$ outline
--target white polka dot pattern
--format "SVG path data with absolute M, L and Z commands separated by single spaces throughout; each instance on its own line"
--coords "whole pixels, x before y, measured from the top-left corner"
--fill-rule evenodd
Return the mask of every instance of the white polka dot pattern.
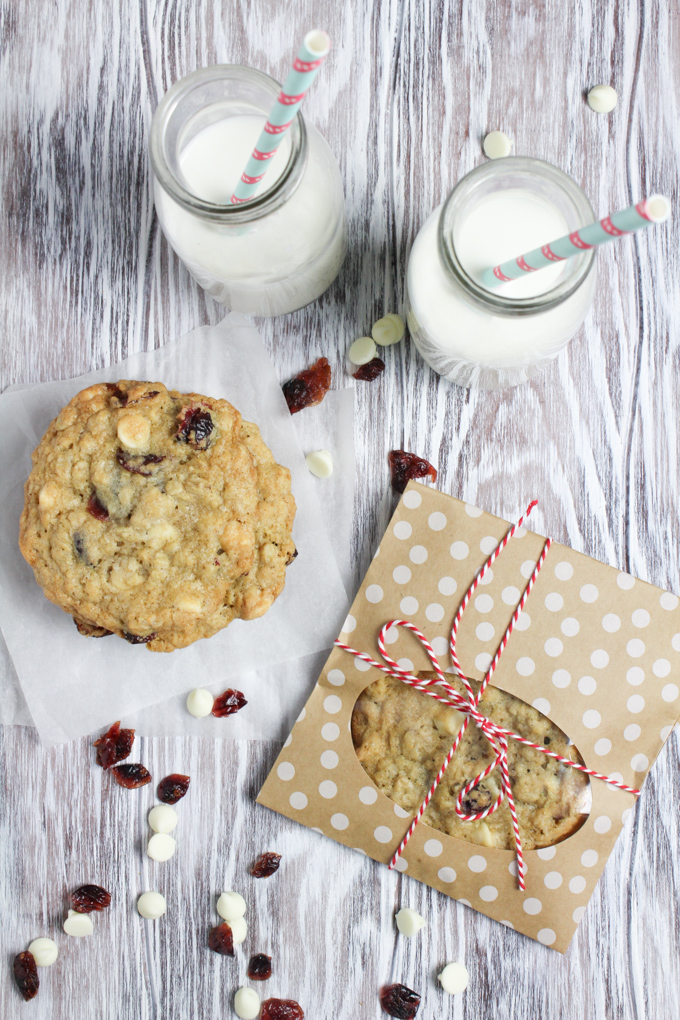
M 518 633 L 511 640 L 495 680 L 502 688 L 504 676 L 515 694 L 570 733 L 588 765 L 639 787 L 656 752 L 647 719 L 655 713 L 651 733 L 667 739 L 680 695 L 680 603 L 677 597 L 637 583 L 629 574 L 606 571 L 556 547 L 548 556 L 539 587 L 514 625 Z M 415 489 L 406 493 L 381 548 L 380 558 L 343 625 L 343 640 L 378 658 L 376 650 L 348 637 L 358 629 L 400 616 L 423 629 L 444 669 L 450 671 L 449 630 L 452 617 L 470 580 L 499 540 L 490 534 L 499 524 L 471 507 L 463 518 Z M 300 749 L 310 719 L 288 739 L 273 775 L 290 816 L 318 821 L 326 835 L 333 833 L 363 853 L 388 861 L 413 816 L 379 792 L 366 776 L 352 787 L 342 766 L 351 743 L 347 700 L 378 675 L 368 664 L 337 651 L 326 669 L 315 707 L 316 746 L 304 756 Z M 528 892 L 516 898 L 516 911 L 505 924 L 525 930 L 545 946 L 563 945 L 563 921 L 578 920 L 622 819 L 631 812 L 610 799 L 599 801 L 566 855 L 562 847 L 547 847 L 528 855 Z M 499 918 L 509 876 L 516 888 L 516 862 L 504 857 L 501 875 L 493 849 L 464 847 L 424 825 L 417 832 L 409 868 L 409 850 L 398 859 L 395 870 L 431 880 L 452 894 L 464 891 L 475 906 Z M 461 665 L 483 675 L 537 562 L 536 538 L 524 530 L 523 549 L 488 569 L 473 594 L 461 631 Z M 414 637 L 393 627 L 384 637 L 392 655 L 404 669 L 425 668 L 421 650 L 415 655 Z M 620 705 L 615 717 L 608 710 L 616 681 Z M 555 906 L 567 896 L 574 905 L 558 917 Z M 565 859 L 579 861 L 577 876 Z M 361 824 L 363 837 L 354 831 L 354 824 Z M 308 767 L 317 769 L 310 783 Z

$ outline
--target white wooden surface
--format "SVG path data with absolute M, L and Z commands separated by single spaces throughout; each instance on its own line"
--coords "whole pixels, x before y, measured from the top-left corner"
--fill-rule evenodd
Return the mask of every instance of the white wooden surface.
M 299 313 L 259 324 L 283 380 L 321 353 L 331 359 L 337 386 L 347 385 L 343 351 L 376 317 L 400 303 L 407 251 L 421 222 L 461 175 L 482 159 L 480 140 L 490 128 L 506 129 L 519 153 L 548 158 L 573 175 L 603 213 L 657 189 L 678 200 L 680 16 L 667 0 L 580 0 L 573 4 L 533 0 L 347 0 L 343 3 L 204 0 L 0 0 L 0 86 L 2 385 L 73 375 L 221 317 L 167 247 L 152 210 L 146 149 L 151 113 L 164 90 L 181 75 L 212 61 L 246 62 L 282 77 L 294 41 L 311 25 L 326 26 L 336 44 L 304 111 L 327 136 L 341 163 L 350 223 L 350 252 L 340 279 L 318 303 Z M 419 1017 L 429 1018 L 670 1018 L 680 1015 L 680 939 L 675 892 L 680 875 L 678 737 L 674 733 L 658 761 L 565 958 L 252 803 L 278 747 L 180 739 L 142 740 L 139 754 L 157 778 L 175 769 L 192 774 L 191 793 L 179 807 L 178 855 L 166 866 L 153 865 L 142 852 L 152 787 L 130 794 L 112 787 L 91 764 L 86 742 L 45 752 L 28 729 L 3 731 L 0 876 L 1 1016 L 61 1020 L 206 1020 L 230 1014 L 230 994 L 244 976 L 245 961 L 220 960 L 204 948 L 215 895 L 225 885 L 242 889 L 248 900 L 252 951 L 272 953 L 275 971 L 266 992 L 299 999 L 309 1020 L 367 1020 L 381 1016 L 376 994 L 383 983 L 401 979 L 424 995 Z M 391 512 L 385 457 L 391 447 L 409 447 L 437 464 L 441 488 L 510 518 L 536 494 L 538 530 L 663 586 L 680 591 L 679 485 L 678 222 L 600 252 L 601 282 L 590 319 L 567 351 L 538 381 L 510 392 L 474 395 L 440 381 L 407 343 L 389 351 L 382 381 L 358 387 L 355 428 L 358 456 L 354 550 L 358 580 Z M 38 1000 L 25 1006 L 12 986 L 10 961 L 34 936 L 58 932 L 68 890 L 83 881 L 100 881 L 114 893 L 116 908 L 95 920 L 96 936 L 80 944 L 61 936 L 62 958 L 43 978 Z M 433 979 L 440 965 L 464 959 L 472 977 L 465 996 L 445 1000 Z M 142 922 L 133 911 L 136 893 L 151 884 L 167 894 L 170 912 L 158 925 Z M 413 941 L 395 938 L 391 914 L 406 903 L 428 917 L 427 931 Z M 598 117 L 585 106 L 584 91 L 601 80 L 616 86 L 620 105 L 611 117 Z M 285 854 L 279 875 L 259 884 L 247 876 L 248 865 L 265 848 Z

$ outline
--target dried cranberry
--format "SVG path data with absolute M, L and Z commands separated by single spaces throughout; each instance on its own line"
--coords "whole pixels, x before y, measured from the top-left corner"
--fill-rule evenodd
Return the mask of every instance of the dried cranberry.
M 262 1003 L 260 1020 L 304 1020 L 304 1014 L 302 1009 L 296 1001 L 271 998 Z
M 294 548 L 292 553 L 289 556 L 286 562 L 286 566 L 290 565 L 294 560 L 298 557 L 299 553 L 297 548 Z
M 126 764 L 113 767 L 112 772 L 117 783 L 121 786 L 128 789 L 136 789 L 152 782 L 152 777 L 146 768 L 140 764 Z
M 322 357 L 312 366 L 284 384 L 282 388 L 290 413 L 294 414 L 307 407 L 316 405 L 321 402 L 330 388 L 331 376 L 330 366 L 326 358 Z
M 260 981 L 270 979 L 272 972 L 271 961 L 271 957 L 261 953 L 253 956 L 250 960 L 247 972 L 247 976 L 252 980 Z
M 214 428 L 213 420 L 209 412 L 196 407 L 183 408 L 178 416 L 179 420 L 177 432 L 175 437 L 177 441 L 188 443 L 196 448 L 206 450 L 209 444 L 209 438 Z
M 112 632 L 103 628 L 87 622 L 81 619 L 82 618 L 73 617 L 74 622 L 80 634 L 87 637 L 101 638 L 102 637 L 111 635 Z
M 123 632 L 124 639 L 132 644 L 146 644 L 153 640 L 157 636 L 155 632 L 145 636 L 135 635 L 129 632 Z
M 380 993 L 381 1006 L 385 1012 L 399 1020 L 413 1020 L 418 1010 L 421 996 L 404 985 L 398 983 L 383 987 Z
M 211 950 L 222 955 L 234 956 L 233 937 L 231 927 L 225 922 L 210 930 L 208 937 L 208 945 Z
M 190 777 L 185 775 L 177 774 L 172 774 L 162 779 L 157 788 L 158 799 L 167 804 L 174 804 L 186 795 L 190 782 Z
M 112 397 L 117 399 L 124 407 L 128 400 L 128 394 L 119 388 L 118 384 L 114 383 L 107 383 L 106 386 L 111 393 Z
M 270 876 L 278 870 L 282 856 L 273 852 L 265 852 L 252 868 L 251 873 L 255 878 L 265 878 Z
M 115 722 L 110 728 L 107 733 L 101 736 L 93 745 L 97 749 L 96 758 L 96 763 L 106 770 L 129 756 L 134 739 L 134 729 L 120 729 L 120 722 Z
M 95 491 L 93 491 L 88 499 L 87 510 L 95 519 L 102 521 L 108 520 L 109 516 L 107 508 L 99 499 Z
M 408 482 L 415 478 L 422 478 L 430 476 L 433 482 L 437 479 L 437 471 L 428 461 L 413 454 L 399 450 L 394 450 L 389 453 L 389 461 L 391 473 L 392 486 L 398 492 L 403 493 Z
M 234 714 L 246 705 L 247 701 L 241 691 L 228 688 L 225 692 L 216 698 L 213 705 L 212 712 L 213 716 L 220 718 Z
M 13 965 L 14 978 L 19 991 L 25 1001 L 29 1001 L 34 998 L 37 994 L 39 986 L 39 981 L 36 962 L 33 956 L 30 952 L 26 951 L 19 954 L 14 958 Z
M 372 381 L 384 371 L 386 365 L 380 358 L 376 357 L 369 362 L 359 367 L 357 371 L 353 375 L 354 379 L 365 381 Z
M 119 465 L 126 471 L 146 477 L 150 477 L 154 472 L 142 470 L 148 465 L 161 463 L 165 458 L 161 455 L 131 455 L 121 448 L 118 448 L 116 452 L 116 459 Z
M 98 885 L 86 884 L 75 890 L 71 895 L 71 901 L 73 910 L 78 913 L 89 913 L 93 911 L 100 911 L 105 909 L 111 904 L 111 894 Z

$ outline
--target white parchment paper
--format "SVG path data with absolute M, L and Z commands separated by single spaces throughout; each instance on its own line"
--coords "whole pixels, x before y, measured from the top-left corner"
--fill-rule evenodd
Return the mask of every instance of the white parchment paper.
M 307 471 L 297 434 L 270 360 L 254 327 L 242 315 L 230 314 L 218 327 L 203 327 L 158 350 L 135 355 L 125 361 L 74 380 L 11 388 L 0 397 L 0 578 L 0 624 L 29 712 L 44 744 L 59 743 L 82 736 L 151 705 L 156 705 L 199 685 L 218 689 L 237 684 L 255 708 L 223 722 L 237 738 L 278 738 L 294 704 L 303 704 L 310 682 L 305 670 L 287 669 L 279 680 L 271 667 L 330 648 L 347 610 L 347 595 L 320 510 L 317 482 Z M 18 548 L 18 524 L 23 502 L 23 485 L 30 469 L 30 454 L 55 414 L 77 391 L 94 382 L 123 378 L 158 380 L 182 391 L 195 391 L 230 400 L 248 420 L 256 421 L 277 460 L 290 468 L 298 510 L 293 535 L 300 554 L 288 570 L 286 588 L 271 610 L 258 621 L 235 621 L 222 633 L 170 654 L 153 653 L 115 638 L 91 639 L 81 637 L 68 616 L 44 598 Z M 338 397 L 336 413 L 347 415 L 347 397 Z M 3 690 L 12 691 L 12 675 L 6 670 Z

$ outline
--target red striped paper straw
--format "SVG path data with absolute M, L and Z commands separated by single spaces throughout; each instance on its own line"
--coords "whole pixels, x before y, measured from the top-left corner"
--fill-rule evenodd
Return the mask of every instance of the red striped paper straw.
M 331 43 L 329 36 L 321 30 L 311 30 L 304 38 L 291 69 L 270 113 L 260 136 L 231 198 L 231 204 L 240 204 L 252 199 L 267 171 L 268 164 L 280 145 L 292 122 L 323 61 L 330 51 Z
M 670 214 L 670 203 L 663 195 L 653 195 L 632 206 L 609 215 L 598 222 L 592 223 L 541 247 L 483 271 L 482 282 L 487 289 L 495 289 L 503 283 L 516 279 L 552 264 L 566 259 L 640 229 L 665 220 Z

